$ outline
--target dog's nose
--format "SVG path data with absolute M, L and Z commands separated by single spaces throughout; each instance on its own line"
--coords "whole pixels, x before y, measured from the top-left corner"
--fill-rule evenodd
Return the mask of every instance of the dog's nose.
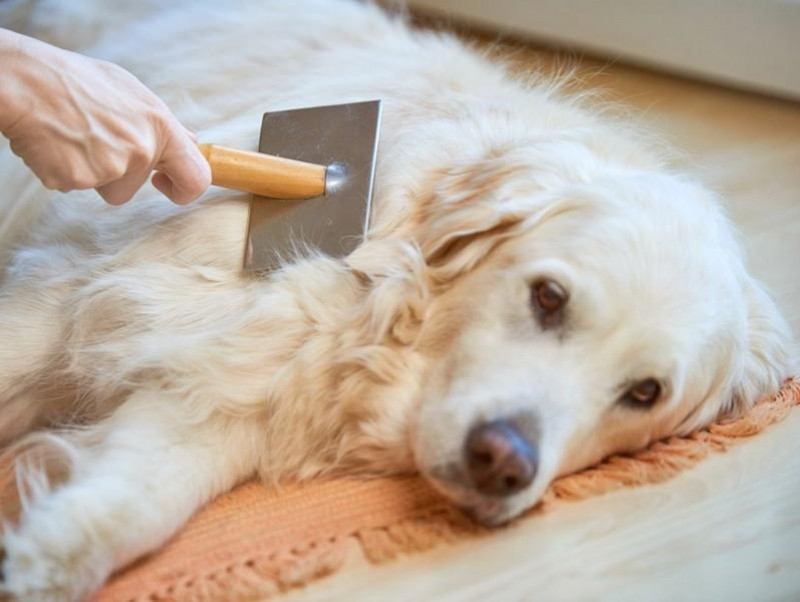
M 529 440 L 508 420 L 497 420 L 479 424 L 472 428 L 468 436 L 465 447 L 466 465 L 475 487 L 479 492 L 494 496 L 509 496 L 527 487 L 534 479 L 538 466 L 538 452 L 535 444 Z

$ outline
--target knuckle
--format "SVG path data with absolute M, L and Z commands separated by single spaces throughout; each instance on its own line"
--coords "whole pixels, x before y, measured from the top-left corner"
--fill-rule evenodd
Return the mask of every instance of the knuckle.
M 92 171 L 87 168 L 73 168 L 68 170 L 68 174 L 61 179 L 73 189 L 77 189 L 82 190 L 92 188 L 97 185 L 98 181 Z
M 53 190 L 58 188 L 61 183 L 59 178 L 57 178 L 55 174 L 51 172 L 41 173 L 40 170 L 36 169 L 29 165 L 32 170 L 39 179 L 42 184 L 45 188 Z
M 68 192 L 80 188 L 81 182 L 67 173 L 57 169 L 40 176 L 40 180 L 47 189 L 54 190 L 61 192 Z
M 69 189 L 65 184 L 56 178 L 49 176 L 45 176 L 40 178 L 41 181 L 44 187 L 50 190 L 55 190 L 61 192 L 67 192 Z
M 72 178 L 68 190 L 70 189 L 83 190 L 95 187 L 94 179 L 83 175 Z
M 113 191 L 109 192 L 105 192 L 101 195 L 105 201 L 109 204 L 114 206 L 121 205 L 127 202 L 130 197 L 118 191 Z
M 158 131 L 163 131 L 169 126 L 169 118 L 170 116 L 166 106 L 162 106 L 157 99 L 148 103 L 147 114 L 148 119 L 153 126 Z
M 104 59 L 93 59 L 100 70 L 109 76 L 126 78 L 131 76 L 129 72 L 115 63 Z
M 114 181 L 123 177 L 127 171 L 127 162 L 119 160 L 115 160 L 107 163 L 103 170 L 103 181 Z
M 131 149 L 129 157 L 129 163 L 132 168 L 142 168 L 150 164 L 153 160 L 154 150 L 148 145 L 137 145 Z

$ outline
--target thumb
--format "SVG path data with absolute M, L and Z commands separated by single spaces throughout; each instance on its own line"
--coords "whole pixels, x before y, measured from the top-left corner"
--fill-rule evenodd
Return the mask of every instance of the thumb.
M 157 172 L 151 180 L 154 186 L 174 202 L 178 204 L 186 204 L 198 198 L 211 184 L 211 170 L 208 163 L 183 127 L 176 124 L 161 156 L 155 166 Z

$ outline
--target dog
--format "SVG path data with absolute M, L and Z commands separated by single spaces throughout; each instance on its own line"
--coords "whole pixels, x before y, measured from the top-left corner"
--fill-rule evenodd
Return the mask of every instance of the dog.
M 214 188 L 190 208 L 175 207 L 149 186 L 123 208 L 105 206 L 92 191 L 50 199 L 10 256 L 0 290 L 0 440 L 16 457 L 22 502 L 19 522 L 3 531 L 5 589 L 19 600 L 80 600 L 99 588 L 111 573 L 164 543 L 199 507 L 255 474 L 268 483 L 331 474 L 391 474 L 419 472 L 455 504 L 488 525 L 503 524 L 534 505 L 553 478 L 671 435 L 685 435 L 776 390 L 794 366 L 789 328 L 762 287 L 747 274 L 732 226 L 713 192 L 670 167 L 662 147 L 619 120 L 598 115 L 545 79 L 525 83 L 447 34 L 416 31 L 372 5 L 330 0 L 220 3 L 146 0 L 113 12 L 104 0 L 23 3 L 27 31 L 53 43 L 118 63 L 142 78 L 202 140 L 253 148 L 261 111 L 380 98 L 385 102 L 372 224 L 366 240 L 344 261 L 308 253 L 264 278 L 245 277 L 240 269 L 248 205 L 246 196 Z M 4 194 L 34 195 L 23 186 Z

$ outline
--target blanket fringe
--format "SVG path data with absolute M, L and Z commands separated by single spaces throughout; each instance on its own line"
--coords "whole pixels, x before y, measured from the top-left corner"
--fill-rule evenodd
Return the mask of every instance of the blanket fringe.
M 454 508 L 446 508 L 427 516 L 411 518 L 398 523 L 378 528 L 363 529 L 355 533 L 365 556 L 372 563 L 380 563 L 395 559 L 401 554 L 426 551 L 442 543 L 452 543 L 471 536 L 487 533 L 490 530 L 468 519 L 465 515 Z
M 312 542 L 301 549 L 292 549 L 266 556 L 243 559 L 220 570 L 200 575 L 189 575 L 178 577 L 174 583 L 127 598 L 123 602 L 242 602 L 270 597 L 335 572 L 344 564 L 347 556 L 347 547 L 343 538 L 335 538 L 327 541 Z M 101 592 L 99 599 L 105 600 Z

